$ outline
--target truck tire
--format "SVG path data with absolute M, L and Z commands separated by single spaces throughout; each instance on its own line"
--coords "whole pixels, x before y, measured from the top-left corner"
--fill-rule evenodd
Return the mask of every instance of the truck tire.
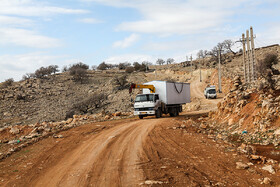
M 142 119 L 143 119 L 144 116 L 143 115 L 139 115 L 139 118 Z
M 157 109 L 155 113 L 156 113 L 155 116 L 156 114 L 156 118 L 160 118 L 162 115 L 161 110 L 159 109 Z

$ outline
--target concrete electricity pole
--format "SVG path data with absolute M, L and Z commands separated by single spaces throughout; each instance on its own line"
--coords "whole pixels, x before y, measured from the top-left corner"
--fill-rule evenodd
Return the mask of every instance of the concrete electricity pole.
M 221 80 L 221 55 L 220 57 L 221 53 L 220 49 L 218 49 L 218 79 L 219 93 L 222 93 Z
M 251 82 L 251 66 L 252 68 L 251 63 L 251 53 L 249 39 L 249 30 L 246 30 L 246 35 L 247 49 L 247 53 L 246 51 L 247 55 L 247 66 L 248 64 L 247 68 L 248 82 Z
M 247 73 L 246 56 L 245 58 L 246 52 L 245 39 L 245 35 L 243 32 L 242 37 L 242 39 L 241 39 L 243 47 L 243 59 L 244 73 L 244 79 L 246 83 L 248 82 Z
M 192 61 L 192 54 L 190 58 L 191 62 L 191 77 L 193 74 Z
M 255 71 L 255 64 L 256 66 L 255 57 L 255 51 L 254 40 L 253 29 L 251 25 L 250 29 L 251 41 L 251 49 L 252 61 L 251 63 L 252 67 L 251 65 L 252 73 L 252 78 L 251 78 L 253 82 L 256 78 Z
M 202 82 L 201 67 L 201 62 L 199 62 L 200 72 L 200 82 Z M 200 56 L 199 56 L 200 58 L 202 57 Z

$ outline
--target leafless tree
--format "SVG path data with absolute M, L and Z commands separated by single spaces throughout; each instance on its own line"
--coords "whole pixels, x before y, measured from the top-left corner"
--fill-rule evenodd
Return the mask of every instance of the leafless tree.
M 162 59 L 158 59 L 156 62 L 156 64 L 161 65 L 162 65 L 166 62 Z
M 234 54 L 235 54 L 237 53 L 233 51 L 232 48 L 233 47 L 235 43 L 231 40 L 227 39 L 229 40 L 225 40 L 222 42 L 223 48 L 227 51 L 225 52 L 230 52 Z
M 172 58 L 168 58 L 166 62 L 168 64 L 173 64 L 175 60 Z
M 209 56 L 209 52 L 206 50 L 199 50 L 198 54 L 197 52 L 197 57 L 200 58 L 205 58 L 208 54 Z

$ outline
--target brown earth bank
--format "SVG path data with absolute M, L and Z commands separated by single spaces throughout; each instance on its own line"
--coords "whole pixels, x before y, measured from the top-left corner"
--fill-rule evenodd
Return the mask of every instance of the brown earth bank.
M 246 155 L 238 153 L 235 146 L 231 143 L 226 143 L 209 135 L 204 127 L 199 122 L 203 116 L 207 116 L 207 112 L 186 113 L 176 118 L 165 116 L 159 119 L 152 117 L 142 120 L 134 118 L 103 122 L 91 123 L 62 132 L 62 138 L 49 137 L 19 151 L 0 162 L 0 186 L 137 186 L 141 185 L 148 186 L 201 186 L 209 185 L 232 186 L 258 186 L 263 183 L 275 185 L 280 184 L 280 178 L 279 167 L 273 166 L 276 173 L 272 174 L 262 168 L 263 164 L 252 163 Z M 245 165 L 242 169 L 240 163 Z

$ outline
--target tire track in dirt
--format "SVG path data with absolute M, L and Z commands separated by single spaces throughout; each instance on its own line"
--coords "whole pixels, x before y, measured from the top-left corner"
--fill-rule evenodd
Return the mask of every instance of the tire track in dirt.
M 197 134 L 195 129 L 189 128 L 185 131 L 171 128 L 178 123 L 167 118 L 160 126 L 156 126 L 150 133 L 144 146 L 144 153 L 141 158 L 143 162 L 142 167 L 148 180 L 160 181 L 163 182 L 164 186 L 187 186 L 222 185 L 229 186 L 233 185 L 242 186 L 250 186 L 259 184 L 258 178 L 259 179 L 263 177 L 262 172 L 257 171 L 252 173 L 241 170 L 237 170 L 235 163 L 238 160 L 246 160 L 245 156 L 237 155 L 230 152 L 224 152 L 224 148 L 223 145 L 219 145 L 200 134 Z
M 142 144 L 149 132 L 153 129 L 155 125 L 160 123 L 161 120 L 150 119 L 128 123 L 105 131 L 96 136 L 94 136 L 84 142 L 72 152 L 65 155 L 58 164 L 51 167 L 44 173 L 41 173 L 35 181 L 32 181 L 31 186 L 132 186 L 137 185 L 143 181 L 143 175 L 141 169 L 138 167 L 139 155 L 141 155 L 142 149 Z

